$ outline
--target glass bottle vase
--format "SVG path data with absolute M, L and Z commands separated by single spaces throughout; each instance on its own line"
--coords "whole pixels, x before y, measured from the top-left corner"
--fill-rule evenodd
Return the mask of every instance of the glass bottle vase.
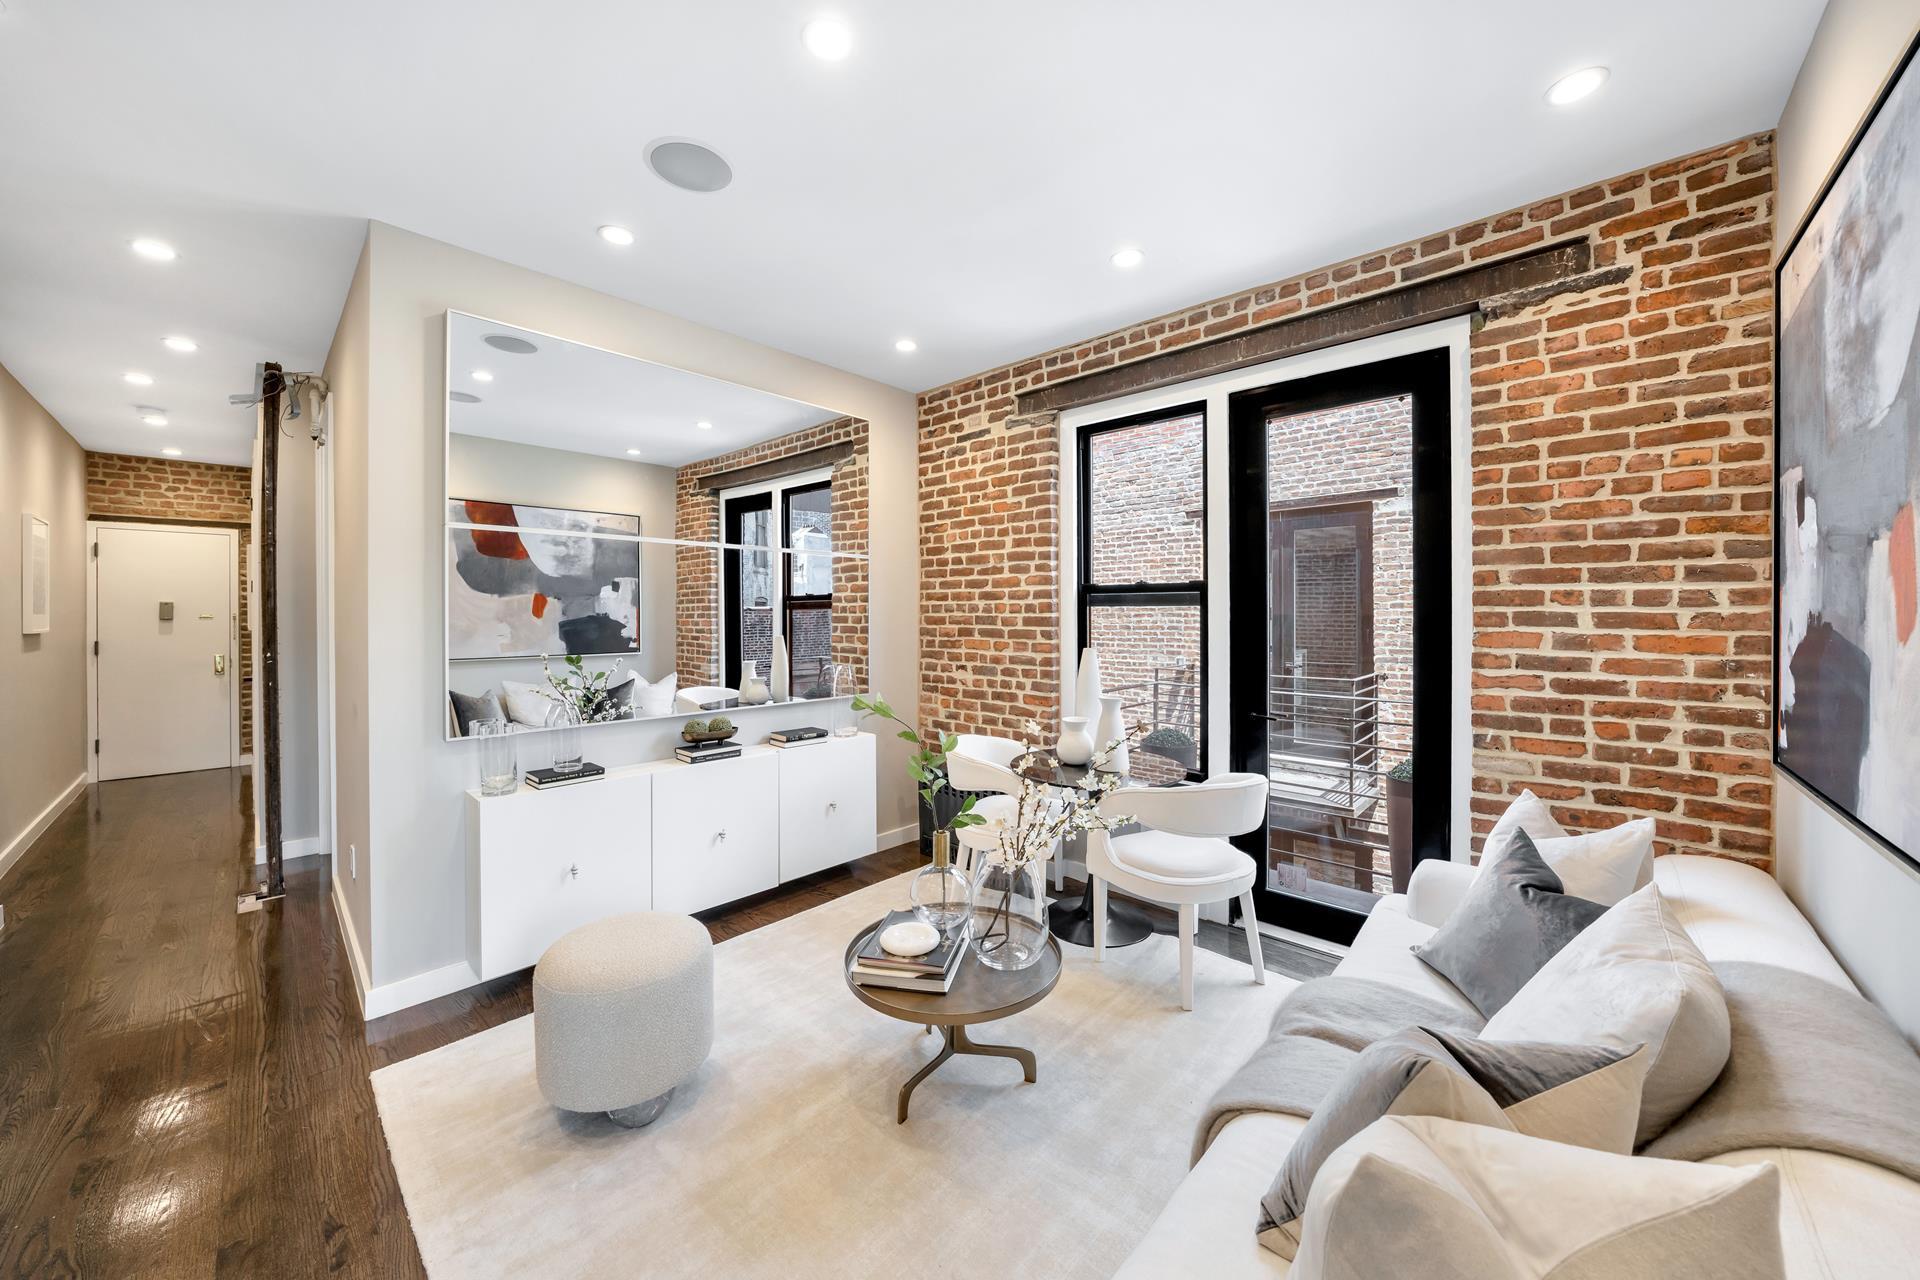
M 558 713 L 549 732 L 552 752 L 552 767 L 557 773 L 566 774 L 576 772 L 581 768 L 583 757 L 579 716 L 570 707 Z
M 1037 962 L 1046 948 L 1049 934 L 1048 903 L 1036 864 L 1011 865 L 982 856 L 973 878 L 970 913 L 970 943 L 977 958 L 992 969 L 1022 970 Z
M 950 862 L 950 832 L 943 830 L 933 833 L 933 861 L 916 874 L 909 887 L 912 908 L 916 916 L 944 934 L 967 921 L 970 915 L 971 885 L 965 876 Z
M 505 719 L 489 718 L 476 721 L 470 726 L 470 735 L 479 739 L 479 756 L 481 793 L 486 796 L 498 796 L 517 791 L 520 781 L 516 765 L 515 742 L 511 725 Z

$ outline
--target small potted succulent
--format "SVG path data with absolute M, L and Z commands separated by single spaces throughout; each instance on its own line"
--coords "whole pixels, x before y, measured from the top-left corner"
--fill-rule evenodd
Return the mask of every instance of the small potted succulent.
M 691 743 L 701 743 L 721 741 L 731 737 L 736 731 L 736 725 L 726 716 L 716 716 L 710 719 L 693 719 L 684 724 L 681 731 L 682 738 Z
M 1195 769 L 1198 764 L 1198 751 L 1193 739 L 1179 729 L 1163 726 L 1147 734 L 1140 742 L 1140 750 L 1174 761 L 1187 770 Z

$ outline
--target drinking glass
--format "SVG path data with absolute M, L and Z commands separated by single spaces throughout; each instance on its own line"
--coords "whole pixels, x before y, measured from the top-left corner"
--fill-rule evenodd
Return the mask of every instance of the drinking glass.
M 469 733 L 480 740 L 479 749 L 482 794 L 488 796 L 509 794 L 517 789 L 519 782 L 514 737 L 509 721 L 498 718 L 488 718 L 472 722 Z

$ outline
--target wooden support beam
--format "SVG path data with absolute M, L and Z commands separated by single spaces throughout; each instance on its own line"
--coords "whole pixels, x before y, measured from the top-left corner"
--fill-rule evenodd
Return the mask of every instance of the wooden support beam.
M 849 441 L 820 447 L 766 462 L 752 464 L 702 477 L 699 483 L 702 489 L 711 493 L 777 479 L 837 465 L 853 457 L 854 447 Z
M 265 897 L 278 898 L 285 892 L 282 846 L 282 794 L 279 707 L 277 600 L 277 480 L 282 403 L 285 387 L 282 368 L 278 363 L 265 364 L 262 407 L 261 494 L 259 563 L 257 567 L 260 601 L 261 668 L 256 688 L 255 712 L 261 727 L 261 758 L 255 766 L 261 770 L 263 811 L 261 821 L 265 845 L 267 874 Z

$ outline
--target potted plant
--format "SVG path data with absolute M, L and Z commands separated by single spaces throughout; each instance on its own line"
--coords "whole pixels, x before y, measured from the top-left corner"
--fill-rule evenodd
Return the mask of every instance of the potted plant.
M 1400 760 L 1384 775 L 1388 812 L 1388 841 L 1392 884 L 1395 892 L 1405 892 L 1412 872 L 1412 765 L 1410 756 Z
M 1192 770 L 1198 766 L 1198 749 L 1192 738 L 1177 728 L 1161 727 L 1148 734 L 1140 742 L 1140 750 L 1175 761 L 1185 769 Z
M 896 736 L 918 748 L 908 761 L 909 774 L 914 780 L 920 796 L 923 852 L 932 854 L 947 843 L 951 830 L 979 824 L 983 819 L 972 812 L 976 797 L 955 792 L 948 782 L 945 754 L 957 744 L 957 735 L 923 734 L 898 716 L 884 698 L 857 694 L 852 701 L 852 709 L 858 714 L 879 716 L 899 726 Z

